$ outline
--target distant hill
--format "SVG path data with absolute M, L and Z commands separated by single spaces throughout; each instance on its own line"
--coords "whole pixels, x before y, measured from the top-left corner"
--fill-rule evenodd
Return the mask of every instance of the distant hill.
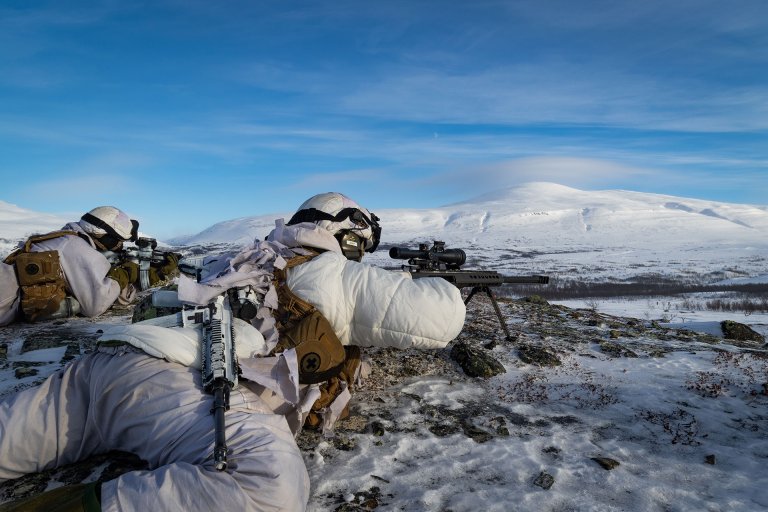
M 671 274 L 684 279 L 688 275 L 712 274 L 721 279 L 754 276 L 768 273 L 768 207 L 737 204 L 621 190 L 585 191 L 551 183 L 537 182 L 502 190 L 438 208 L 375 210 L 383 225 L 382 247 L 444 240 L 448 245 L 467 249 L 471 264 L 508 271 L 544 271 L 576 278 L 623 277 L 652 274 Z M 215 224 L 197 234 L 168 240 L 172 245 L 202 245 L 223 244 L 242 246 L 266 236 L 274 226 L 275 218 L 289 218 L 293 212 L 239 218 Z M 32 232 L 34 222 L 49 221 L 46 225 L 56 229 L 63 223 L 48 216 L 35 217 L 34 213 L 9 205 L 0 212 L 0 226 L 13 222 L 6 218 L 15 215 L 22 220 L 14 233 Z M 393 265 L 385 250 L 366 258 L 376 264 Z
M 518 187 L 506 189 L 448 206 L 426 209 L 396 209 L 375 211 L 382 218 L 383 242 L 395 243 L 435 237 L 458 242 L 470 239 L 496 246 L 510 242 L 533 248 L 581 245 L 620 245 L 657 244 L 661 246 L 710 243 L 742 244 L 755 242 L 768 233 L 768 207 L 732 204 L 662 195 L 615 190 L 607 191 L 584 191 L 550 183 L 532 183 Z M 218 223 L 197 234 L 172 240 L 176 244 L 219 243 L 246 243 L 265 236 L 274 226 L 274 218 L 291 216 L 291 212 L 240 218 Z
M 0 256 L 4 256 L 15 247 L 18 241 L 36 233 L 43 233 L 59 229 L 71 220 L 59 216 L 28 210 L 0 200 Z
M 382 220 L 384 246 L 443 240 L 451 246 L 465 248 L 474 264 L 507 271 L 544 271 L 588 278 L 628 276 L 659 273 L 681 276 L 713 273 L 725 278 L 768 273 L 768 207 L 727 203 L 621 190 L 585 191 L 551 183 L 536 182 L 502 190 L 438 208 L 375 210 Z M 215 243 L 246 244 L 256 238 L 263 239 L 274 226 L 274 218 L 288 218 L 293 212 L 247 217 L 218 223 L 195 235 L 174 239 L 172 243 L 188 245 Z M 376 264 L 393 265 L 384 250 L 366 258 Z

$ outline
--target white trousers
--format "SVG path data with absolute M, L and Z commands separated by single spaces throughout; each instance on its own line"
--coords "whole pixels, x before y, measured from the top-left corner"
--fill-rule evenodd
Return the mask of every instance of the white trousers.
M 213 467 L 214 422 L 211 413 L 213 398 L 202 390 L 200 371 L 152 357 L 128 347 L 102 348 L 76 361 L 38 386 L 21 392 L 0 403 L 0 481 L 81 460 L 95 454 L 113 450 L 130 451 L 149 463 L 150 470 L 129 472 L 102 485 L 101 498 L 103 511 L 161 511 L 226 510 L 239 511 L 304 510 L 309 496 L 309 478 L 299 450 L 284 418 L 269 412 L 257 396 L 241 385 L 230 396 L 231 409 L 226 412 L 226 440 L 229 451 L 227 471 L 219 472 Z

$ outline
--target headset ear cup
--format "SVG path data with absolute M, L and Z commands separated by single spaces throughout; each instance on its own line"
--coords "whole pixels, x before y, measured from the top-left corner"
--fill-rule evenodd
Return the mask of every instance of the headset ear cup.
M 347 231 L 336 234 L 336 237 L 339 242 L 342 252 L 347 259 L 358 261 L 362 260 L 365 250 L 365 243 L 359 236 L 354 233 Z

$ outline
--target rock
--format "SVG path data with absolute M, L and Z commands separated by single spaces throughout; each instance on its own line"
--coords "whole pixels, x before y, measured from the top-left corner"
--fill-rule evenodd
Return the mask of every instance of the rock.
M 711 465 L 715 465 L 716 461 L 716 457 L 714 454 L 710 454 L 710 455 L 705 456 L 705 461 L 706 463 Z
M 38 374 L 38 370 L 34 368 L 30 368 L 25 366 L 15 368 L 15 375 L 17 379 L 21 379 L 34 376 Z
M 67 362 L 72 360 L 80 356 L 80 345 L 75 342 L 69 342 L 67 346 L 65 353 L 62 359 L 62 362 Z
M 465 421 L 462 425 L 462 429 L 465 435 L 480 444 L 484 443 L 493 439 L 493 435 L 486 431 L 473 425 L 469 421 Z
M 721 323 L 721 329 L 725 338 L 740 341 L 753 341 L 761 343 L 765 343 L 765 337 L 761 335 L 748 326 L 731 320 L 726 320 Z
M 354 450 L 356 446 L 356 442 L 354 439 L 343 436 L 336 435 L 333 440 L 334 447 L 341 451 L 350 451 Z
M 381 422 L 377 421 L 373 421 L 370 425 L 370 429 L 373 436 L 379 437 L 383 436 L 386 432 L 386 430 L 384 426 Z
M 524 302 L 541 305 L 547 305 L 549 304 L 547 300 L 542 297 L 538 295 L 532 295 L 522 299 Z
M 554 477 L 545 472 L 542 471 L 534 480 L 533 484 L 542 488 L 546 490 L 550 489 L 554 483 Z
M 459 431 L 459 427 L 454 424 L 446 423 L 442 423 L 438 424 L 434 424 L 428 427 L 428 429 L 431 433 L 440 438 L 449 436 L 454 434 Z
M 592 457 L 591 459 L 601 466 L 604 470 L 611 470 L 619 466 L 620 464 L 619 462 L 613 459 L 605 457 Z
M 617 343 L 613 342 L 605 341 L 601 341 L 599 344 L 602 352 L 612 357 L 620 357 L 637 358 L 638 356 L 636 353 L 629 349 L 624 347 Z
M 466 342 L 460 341 L 453 346 L 450 355 L 453 360 L 457 362 L 468 376 L 488 378 L 497 375 L 505 373 L 506 371 L 502 364 L 494 358 L 481 350 L 469 346 Z
M 561 361 L 554 352 L 542 347 L 538 347 L 533 345 L 523 344 L 518 349 L 520 359 L 527 364 L 535 364 L 541 366 L 547 366 L 549 367 L 561 365 Z

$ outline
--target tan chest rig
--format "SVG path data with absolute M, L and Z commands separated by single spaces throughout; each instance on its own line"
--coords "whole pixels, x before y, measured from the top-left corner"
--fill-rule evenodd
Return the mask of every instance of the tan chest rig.
M 277 326 L 279 333 L 279 340 L 276 351 L 280 351 L 292 348 L 296 349 L 299 368 L 299 378 L 301 384 L 312 384 L 325 381 L 339 373 L 346 357 L 344 348 L 330 324 L 323 314 L 312 305 L 294 294 L 286 284 L 286 270 L 309 261 L 318 254 L 314 253 L 306 256 L 296 256 L 288 261 L 285 269 L 274 271 L 274 283 L 278 296 Z
M 306 426 L 317 427 L 323 421 L 318 413 L 327 407 L 345 387 L 341 384 L 346 381 L 347 387 L 351 391 L 360 366 L 361 352 L 358 346 L 343 346 L 329 322 L 319 310 L 292 292 L 286 283 L 286 270 L 307 262 L 319 254 L 314 253 L 305 256 L 296 256 L 288 261 L 285 269 L 274 271 L 274 285 L 278 295 L 278 311 L 276 316 L 279 335 L 279 341 L 275 351 L 279 352 L 291 348 L 295 348 L 299 367 L 299 380 L 301 384 L 320 384 L 321 397 L 315 403 L 305 422 Z M 346 417 L 347 411 L 341 417 Z
M 48 317 L 58 311 L 61 303 L 67 296 L 67 287 L 58 252 L 54 250 L 48 251 L 33 252 L 30 247 L 34 244 L 67 235 L 80 236 L 76 231 L 58 231 L 50 233 L 31 237 L 25 242 L 24 247 L 16 250 L 7 257 L 3 262 L 14 266 L 20 290 L 20 306 L 25 318 L 30 322 Z

